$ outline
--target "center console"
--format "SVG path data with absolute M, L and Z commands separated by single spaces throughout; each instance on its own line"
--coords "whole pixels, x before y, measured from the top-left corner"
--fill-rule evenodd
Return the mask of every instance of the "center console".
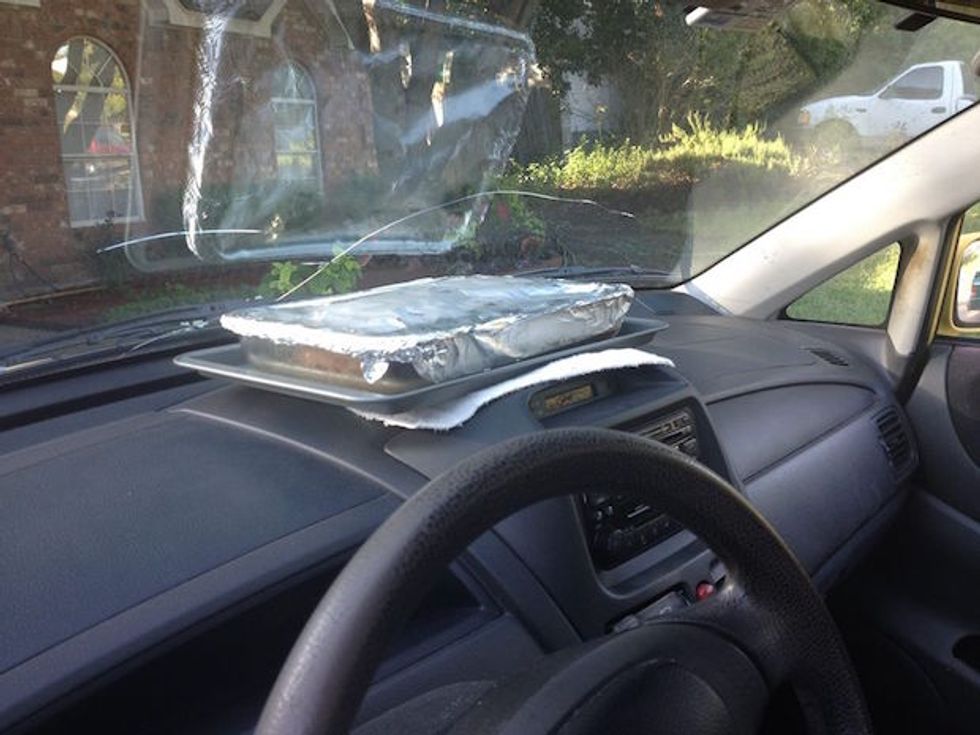
M 682 526 L 644 501 L 625 495 L 611 495 L 600 491 L 581 495 L 581 501 L 587 539 L 594 564 L 601 570 L 611 569 L 669 538 L 682 530 Z M 646 418 L 623 425 L 617 428 L 663 443 L 695 458 L 699 457 L 698 433 L 693 412 L 688 408 L 681 409 L 655 418 Z

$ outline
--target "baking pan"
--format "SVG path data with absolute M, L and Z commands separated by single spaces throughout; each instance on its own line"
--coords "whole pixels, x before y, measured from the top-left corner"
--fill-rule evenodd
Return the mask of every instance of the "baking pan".
M 175 363 L 210 377 L 224 378 L 262 389 L 376 413 L 398 413 L 424 406 L 436 405 L 510 378 L 561 358 L 592 351 L 630 347 L 640 347 L 649 343 L 655 334 L 668 326 L 665 322 L 655 319 L 626 317 L 617 335 L 588 342 L 440 383 L 422 385 L 397 393 L 383 393 L 349 385 L 327 384 L 317 379 L 265 369 L 250 362 L 238 343 L 191 352 L 175 357 Z

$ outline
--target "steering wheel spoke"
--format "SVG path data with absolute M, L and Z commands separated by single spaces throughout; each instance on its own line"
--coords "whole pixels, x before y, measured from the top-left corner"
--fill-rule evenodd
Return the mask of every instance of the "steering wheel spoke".
M 742 650 L 706 628 L 663 619 L 544 657 L 536 666 L 490 689 L 454 727 L 451 735 L 543 735 L 554 732 L 569 735 L 609 732 L 623 733 L 648 732 L 653 722 L 659 735 L 700 735 L 754 733 L 761 718 L 770 693 L 759 671 Z
M 518 681 L 489 691 L 474 709 L 471 733 L 546 733 L 629 732 L 628 725 L 655 722 L 658 730 L 675 721 L 679 732 L 752 732 L 768 688 L 787 680 L 797 690 L 811 732 L 833 735 L 863 735 L 871 731 L 859 686 L 833 621 L 802 567 L 767 522 L 727 482 L 685 455 L 635 435 L 600 429 L 561 429 L 526 435 L 478 453 L 434 480 L 403 504 L 356 553 L 315 610 L 290 655 L 264 709 L 257 731 L 261 735 L 339 735 L 347 731 L 390 641 L 445 567 L 481 534 L 512 514 L 539 501 L 600 487 L 646 499 L 702 538 L 727 566 L 729 582 L 717 593 L 675 620 L 657 622 L 552 655 Z M 612 728 L 610 716 L 625 718 Z
M 713 631 L 739 647 L 755 663 L 770 688 L 774 689 L 782 684 L 791 676 L 793 667 L 787 657 L 785 636 L 780 619 L 749 596 L 738 582 L 729 578 L 712 596 L 685 609 L 676 616 L 677 621 L 699 626 Z

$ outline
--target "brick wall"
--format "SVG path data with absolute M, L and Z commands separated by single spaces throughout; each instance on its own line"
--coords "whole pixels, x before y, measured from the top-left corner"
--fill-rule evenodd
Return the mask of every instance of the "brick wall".
M 196 64 L 201 30 L 171 24 L 160 0 L 41 0 L 38 8 L 0 2 L 0 232 L 7 230 L 29 264 L 46 279 L 66 288 L 98 281 L 101 267 L 95 248 L 126 236 L 123 227 L 74 227 L 70 225 L 52 88 L 51 63 L 56 50 L 72 36 L 89 36 L 108 46 L 119 58 L 131 82 L 145 219 L 129 226 L 130 235 L 157 231 L 180 218 L 174 207 L 187 173 L 187 146 L 193 123 L 192 112 L 197 86 Z M 207 161 L 207 178 L 212 184 L 258 182 L 274 177 L 273 131 L 263 78 L 287 57 L 310 72 L 316 86 L 322 174 L 325 188 L 351 174 L 375 168 L 370 83 L 348 48 L 344 36 L 322 9 L 326 4 L 289 0 L 273 21 L 269 38 L 233 32 L 225 37 L 220 88 L 214 111 L 215 132 Z M 0 250 L 0 302 L 44 289 L 42 284 L 21 269 L 4 267 L 8 254 Z

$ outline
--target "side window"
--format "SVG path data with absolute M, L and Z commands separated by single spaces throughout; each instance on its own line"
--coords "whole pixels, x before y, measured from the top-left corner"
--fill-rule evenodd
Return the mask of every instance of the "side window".
M 143 205 L 137 168 L 135 136 L 129 83 L 119 61 L 107 47 L 92 38 L 79 37 L 70 40 L 57 50 L 51 64 L 57 120 L 70 219 L 72 227 L 94 225 L 108 220 L 129 221 L 141 218 Z
M 943 88 L 943 68 L 936 66 L 930 66 L 914 69 L 907 73 L 894 82 L 886 91 L 885 96 L 894 99 L 923 100 L 937 99 L 942 96 Z
M 816 287 L 786 308 L 786 316 L 794 320 L 811 321 L 864 326 L 883 326 L 887 320 L 896 279 L 901 251 L 899 244 L 893 243 Z
M 272 103 L 274 122 L 276 174 L 281 182 L 294 183 L 304 183 L 317 190 L 321 187 L 319 139 L 315 91 L 312 79 L 306 71 L 294 64 L 287 64 L 279 69 L 274 79 Z

